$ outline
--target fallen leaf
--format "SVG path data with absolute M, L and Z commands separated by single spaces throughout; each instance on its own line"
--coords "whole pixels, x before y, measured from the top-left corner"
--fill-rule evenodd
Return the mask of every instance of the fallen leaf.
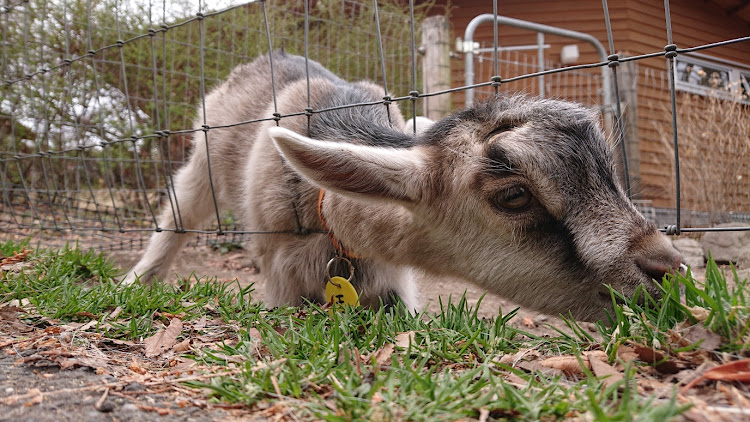
M 76 330 L 81 331 L 86 331 L 90 328 L 95 325 L 99 322 L 97 319 L 91 319 L 89 322 L 76 328 Z
M 528 385 L 528 381 L 511 372 L 504 372 L 502 375 L 504 380 L 508 383 L 515 386 L 519 388 L 524 388 Z
M 9 302 L 9 306 L 25 308 L 29 306 L 31 303 L 29 299 L 28 298 L 24 298 L 19 300 L 18 299 L 14 299 Z
M 25 312 L 22 307 L 14 306 L 4 306 L 0 308 L 0 319 L 8 321 L 17 321 L 17 313 Z
M 502 354 L 504 355 L 492 357 L 492 362 L 510 366 L 513 364 L 514 359 L 514 355 L 512 354 Z
M 145 355 L 148 357 L 155 357 L 170 349 L 175 344 L 177 337 L 181 334 L 183 325 L 181 320 L 178 318 L 173 318 L 166 329 L 157 331 L 157 333 L 143 341 L 145 348 Z
M 511 366 L 515 366 L 519 362 L 523 360 L 535 360 L 540 357 L 540 353 L 535 349 L 520 349 L 517 353 L 513 354 L 504 354 L 500 359 L 494 358 L 495 361 L 505 365 Z
M 710 331 L 700 324 L 696 324 L 687 329 L 683 335 L 685 339 L 692 343 L 699 343 L 699 347 L 703 350 L 712 351 L 720 347 L 722 343 L 722 339 L 720 335 Z
M 607 353 L 601 350 L 594 350 L 590 351 L 584 351 L 583 354 L 586 357 L 590 359 L 597 359 L 603 362 L 607 362 L 609 361 L 609 357 Z
M 589 361 L 591 368 L 592 372 L 598 377 L 607 377 L 603 379 L 604 384 L 608 387 L 622 380 L 623 378 L 623 374 L 610 365 L 596 358 L 590 358 Z
M 143 368 L 136 362 L 132 362 L 129 366 L 130 370 L 141 375 L 145 375 L 148 371 L 144 368 Z
M 634 345 L 634 351 L 638 356 L 641 361 L 648 363 L 656 363 L 664 360 L 666 356 L 661 352 L 649 347 L 641 345 Z
M 591 361 L 596 361 L 603 362 L 607 361 L 608 357 L 606 353 L 602 351 L 586 351 L 579 361 L 579 357 L 567 355 L 563 356 L 557 356 L 546 358 L 540 361 L 540 364 L 545 367 L 557 369 L 568 374 L 580 374 L 584 372 L 580 364 L 581 361 L 587 368 L 591 368 Z
M 199 320 L 192 325 L 192 329 L 195 331 L 199 331 L 206 327 L 207 320 L 205 315 L 203 315 Z
M 192 339 L 188 338 L 173 346 L 173 348 L 174 352 L 178 353 L 185 352 L 191 350 L 191 340 Z
M 680 372 L 680 365 L 675 359 L 667 359 L 668 357 L 665 353 L 647 346 L 639 345 L 635 345 L 634 350 L 641 360 L 647 363 L 653 364 L 653 367 L 659 372 L 663 374 L 674 374 Z
M 395 345 L 392 343 L 386 343 L 380 348 L 374 352 L 375 364 L 379 366 L 388 365 L 390 362 L 391 356 L 395 349 Z
M 659 372 L 663 374 L 670 374 L 668 375 L 677 374 L 684 367 L 681 363 L 674 359 L 670 359 L 662 363 L 655 365 L 654 368 Z
M 169 415 L 174 413 L 174 411 L 170 409 L 141 404 L 136 404 L 137 407 L 141 410 L 154 412 L 162 416 Z
M 695 306 L 697 307 L 685 307 L 691 314 L 693 318 L 699 322 L 705 322 L 710 315 L 711 311 L 705 308 Z
M 701 365 L 705 362 L 711 360 L 710 356 L 708 351 L 700 349 L 683 352 L 677 352 L 676 355 L 679 359 L 687 363 L 691 367 L 697 367 Z
M 117 306 L 107 317 L 107 319 L 114 319 L 122 312 L 123 308 L 119 306 Z
M 26 258 L 32 251 L 25 248 L 21 251 L 13 253 L 15 254 L 11 257 L 7 257 L 0 260 L 0 267 L 9 266 L 16 263 L 23 262 Z
M 262 336 L 259 330 L 255 328 L 250 328 L 248 331 L 248 335 L 254 340 L 263 340 Z
M 397 335 L 395 341 L 395 346 L 403 348 L 407 348 L 410 344 L 415 342 L 415 331 L 410 331 L 408 332 L 404 332 Z
M 324 405 L 330 410 L 337 413 L 338 409 L 334 400 L 324 400 Z
M 539 364 L 547 368 L 553 368 L 564 372 L 567 374 L 581 374 L 583 370 L 577 357 L 573 356 L 556 356 L 542 359 Z M 581 359 L 585 365 L 588 364 L 588 359 L 582 356 Z
M 168 312 L 157 312 L 154 314 L 171 320 L 175 318 L 182 318 L 186 316 L 187 315 L 183 312 L 177 314 L 173 314 Z
M 704 380 L 727 381 L 737 381 L 745 383 L 750 383 L 750 359 L 744 359 L 720 365 L 708 370 L 682 388 L 682 393 Z
M 645 376 L 638 378 L 637 385 L 638 390 L 640 394 L 645 394 L 661 396 L 668 396 L 672 395 L 673 388 L 673 384 L 666 382 L 666 383 L 658 379 Z
M 515 366 L 528 372 L 540 372 L 548 376 L 559 376 L 564 375 L 564 372 L 556 368 L 546 367 L 541 364 L 537 361 L 520 361 Z

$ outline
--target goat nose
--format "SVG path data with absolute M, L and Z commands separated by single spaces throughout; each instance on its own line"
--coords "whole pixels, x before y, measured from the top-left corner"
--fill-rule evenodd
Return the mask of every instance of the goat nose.
M 649 277 L 660 282 L 665 274 L 678 272 L 682 265 L 682 257 L 675 249 L 663 251 L 661 254 L 647 255 L 644 254 L 636 259 L 636 263 L 641 270 Z

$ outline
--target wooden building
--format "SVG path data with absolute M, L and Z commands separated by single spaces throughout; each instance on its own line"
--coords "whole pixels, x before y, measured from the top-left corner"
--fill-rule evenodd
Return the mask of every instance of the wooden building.
M 737 212 L 750 213 L 750 135 L 749 120 L 750 42 L 740 42 L 681 55 L 675 59 L 682 194 L 682 205 L 685 209 L 715 213 Z M 659 208 L 675 208 L 674 167 L 671 116 L 671 99 L 668 88 L 667 63 L 663 55 L 621 64 L 617 68 L 633 197 Z M 499 51 L 497 73 L 504 79 L 540 71 L 539 60 L 542 56 L 545 69 L 604 61 L 592 45 L 583 41 L 547 34 L 541 39 L 534 31 L 503 25 L 497 29 Z M 673 43 L 679 48 L 688 48 L 750 36 L 750 2 L 740 0 L 679 0 L 670 4 Z M 611 53 L 602 2 L 598 0 L 559 1 L 555 0 L 498 0 L 498 15 L 589 34 L 601 43 L 607 54 Z M 609 1 L 609 9 L 614 50 L 621 58 L 663 52 L 668 40 L 663 2 L 643 0 Z M 591 105 L 604 106 L 601 68 L 545 75 L 543 84 L 537 77 L 501 84 L 499 90 L 525 92 L 575 100 Z M 488 82 L 495 73 L 494 29 L 491 21 L 477 27 L 472 40 L 479 44 L 456 43 L 452 48 L 452 87 L 465 86 L 465 54 L 457 50 L 474 50 L 474 83 Z M 493 13 L 492 1 L 439 1 L 434 13 L 448 16 L 452 38 L 465 40 L 465 29 L 476 16 Z M 453 109 L 465 105 L 465 91 L 452 94 Z M 494 87 L 475 89 L 474 97 L 491 95 Z

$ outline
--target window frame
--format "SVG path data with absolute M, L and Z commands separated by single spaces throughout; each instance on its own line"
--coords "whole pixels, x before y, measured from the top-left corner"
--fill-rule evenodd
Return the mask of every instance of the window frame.
M 710 95 L 716 95 L 723 98 L 740 102 L 744 104 L 750 104 L 750 67 L 746 67 L 740 64 L 716 58 L 712 60 L 711 56 L 700 55 L 700 57 L 690 54 L 681 54 L 675 58 L 674 72 L 673 74 L 676 90 L 705 96 Z M 706 67 L 726 73 L 728 77 L 728 88 L 713 88 L 709 86 L 682 81 L 678 72 L 679 63 L 688 63 L 702 67 Z

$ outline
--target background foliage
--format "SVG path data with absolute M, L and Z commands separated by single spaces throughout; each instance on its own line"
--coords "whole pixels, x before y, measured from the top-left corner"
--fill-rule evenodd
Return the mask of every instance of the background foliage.
M 7 204 L 33 202 L 27 217 L 54 225 L 57 219 L 74 218 L 71 214 L 110 207 L 121 214 L 117 225 L 153 211 L 168 187 L 169 175 L 183 162 L 189 152 L 196 111 L 205 93 L 225 78 L 234 67 L 269 51 L 269 47 L 297 54 L 305 53 L 305 3 L 287 0 L 249 3 L 200 12 L 191 1 L 167 2 L 152 5 L 143 1 L 89 0 L 46 1 L 31 0 L 9 6 L 2 16 L 2 98 L 0 102 L 1 174 Z M 347 80 L 369 79 L 386 85 L 391 96 L 403 96 L 420 83 L 412 77 L 411 36 L 408 7 L 396 0 L 377 3 L 385 63 L 381 59 L 373 5 L 350 1 L 329 0 L 309 2 L 309 29 L 307 54 Z M 417 29 L 429 4 L 415 9 Z M 63 206 L 68 210 L 46 218 L 45 210 Z

